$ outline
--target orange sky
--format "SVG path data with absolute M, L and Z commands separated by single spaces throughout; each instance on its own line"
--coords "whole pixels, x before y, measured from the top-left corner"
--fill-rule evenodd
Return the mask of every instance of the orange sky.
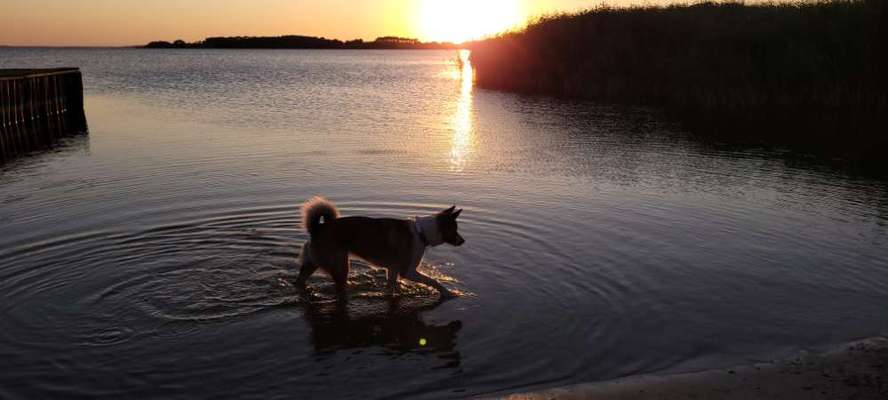
M 0 0 L 0 45 L 103 46 L 135 45 L 154 40 L 175 40 L 195 41 L 211 36 L 300 34 L 342 39 L 362 38 L 367 40 L 386 35 L 417 37 L 423 40 L 461 40 L 487 33 L 546 12 L 574 10 L 602 4 L 600 0 L 279 0 Z M 622 0 L 610 0 L 607 4 L 619 4 Z

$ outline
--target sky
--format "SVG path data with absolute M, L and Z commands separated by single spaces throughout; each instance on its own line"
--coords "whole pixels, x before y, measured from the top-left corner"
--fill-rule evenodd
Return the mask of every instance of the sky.
M 182 39 L 191 42 L 214 36 L 270 36 L 297 34 L 346 40 L 358 38 L 368 40 L 390 35 L 418 38 L 425 41 L 464 41 L 522 24 L 527 18 L 546 13 L 577 10 L 603 4 L 602 0 L 288 0 L 0 0 L 0 45 L 27 46 L 123 46 L 144 44 L 150 41 Z M 621 0 L 610 0 L 606 4 L 620 4 Z M 649 0 L 643 3 L 657 3 Z

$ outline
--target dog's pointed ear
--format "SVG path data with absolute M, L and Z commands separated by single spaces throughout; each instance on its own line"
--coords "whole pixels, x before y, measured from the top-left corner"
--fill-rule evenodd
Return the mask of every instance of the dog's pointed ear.
M 452 218 L 455 219 L 458 217 L 463 210 L 464 209 L 459 209 L 452 214 Z
M 456 207 L 455 206 L 455 205 L 447 209 L 442 213 L 446 214 L 452 214 Z

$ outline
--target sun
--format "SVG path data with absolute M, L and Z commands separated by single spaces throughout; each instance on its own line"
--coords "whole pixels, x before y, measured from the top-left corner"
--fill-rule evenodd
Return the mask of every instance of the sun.
M 517 27 L 524 22 L 525 17 L 519 0 L 421 0 L 419 10 L 419 28 L 421 38 L 426 41 L 441 41 L 457 43 L 478 39 Z

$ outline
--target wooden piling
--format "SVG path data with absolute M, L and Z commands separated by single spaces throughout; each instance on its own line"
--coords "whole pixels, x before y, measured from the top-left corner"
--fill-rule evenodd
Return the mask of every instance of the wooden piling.
M 85 133 L 88 129 L 83 104 L 82 73 L 76 68 L 58 68 L 56 69 L 0 69 L 0 163 L 33 150 L 51 146 L 59 138 L 67 135 Z

